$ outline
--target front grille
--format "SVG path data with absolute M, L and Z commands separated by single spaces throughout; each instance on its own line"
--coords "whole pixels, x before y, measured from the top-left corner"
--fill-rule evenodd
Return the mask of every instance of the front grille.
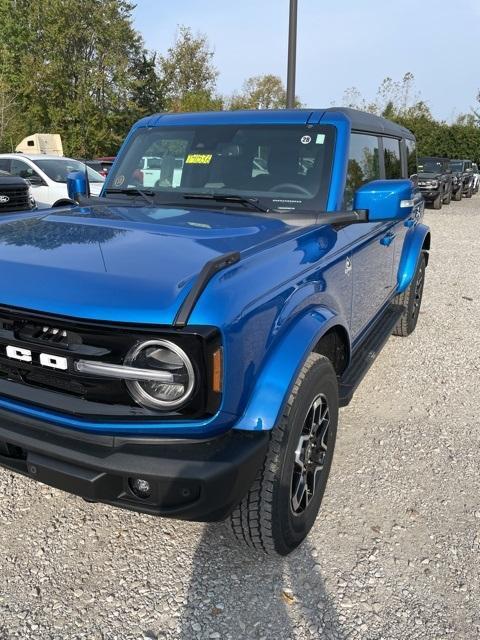
M 84 359 L 122 365 L 126 355 L 138 342 L 161 337 L 170 338 L 189 354 L 193 362 L 197 381 L 212 379 L 211 360 L 209 356 L 219 345 L 218 332 L 211 328 L 200 328 L 196 331 L 177 330 L 170 327 L 107 326 L 103 324 L 75 323 L 55 318 L 27 316 L 20 312 L 0 309 L 0 395 L 5 396 L 65 413 L 105 419 L 141 417 L 152 418 L 166 416 L 170 419 L 211 415 L 217 410 L 220 399 L 216 393 L 213 397 L 203 384 L 198 384 L 189 404 L 179 409 L 168 413 L 141 407 L 132 399 L 123 380 L 100 377 L 79 373 L 74 367 L 75 360 Z M 66 358 L 68 365 L 66 370 L 58 370 L 40 365 L 40 353 Z M 28 350 L 31 354 L 31 362 L 17 360 L 7 356 L 7 346 Z
M 32 205 L 29 194 L 28 186 L 20 188 L 11 189 L 6 186 L 0 186 L 0 196 L 6 196 L 10 199 L 4 203 L 0 201 L 0 213 L 24 210 L 31 210 Z

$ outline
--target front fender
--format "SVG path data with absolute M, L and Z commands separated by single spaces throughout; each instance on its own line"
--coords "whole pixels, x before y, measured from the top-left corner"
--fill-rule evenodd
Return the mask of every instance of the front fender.
M 340 325 L 348 332 L 346 324 L 340 320 L 336 313 L 327 307 L 317 307 L 304 314 L 287 332 L 272 351 L 264 365 L 243 415 L 235 425 L 235 429 L 250 431 L 259 431 L 270 430 L 274 427 L 282 413 L 294 383 L 298 376 L 308 356 L 321 338 L 332 326 Z
M 417 224 L 409 230 L 405 238 L 404 244 L 397 277 L 397 292 L 402 293 L 407 289 L 413 279 L 422 250 L 426 244 L 429 249 L 430 243 L 430 230 L 425 224 Z

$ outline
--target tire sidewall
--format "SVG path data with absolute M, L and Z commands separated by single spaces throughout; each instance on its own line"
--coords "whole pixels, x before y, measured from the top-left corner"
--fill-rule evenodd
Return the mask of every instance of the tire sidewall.
M 421 274 L 425 280 L 425 272 L 426 264 L 425 257 L 422 253 L 416 270 L 414 279 L 412 280 L 407 308 L 408 320 L 408 334 L 412 333 L 415 329 L 418 321 L 423 295 L 423 285 L 418 310 L 415 316 L 413 314 L 413 309 L 415 301 L 415 293 L 418 280 Z
M 294 398 L 287 420 L 287 426 L 282 444 L 282 450 L 277 481 L 274 486 L 272 505 L 272 530 L 276 551 L 282 555 L 287 554 L 303 540 L 315 522 L 323 497 L 332 463 L 338 422 L 338 384 L 335 372 L 330 362 L 322 356 L 310 367 L 302 381 Z M 295 452 L 305 419 L 313 401 L 319 393 L 324 394 L 328 403 L 330 418 L 327 453 L 324 466 L 313 498 L 303 513 L 296 515 L 291 508 L 291 485 Z

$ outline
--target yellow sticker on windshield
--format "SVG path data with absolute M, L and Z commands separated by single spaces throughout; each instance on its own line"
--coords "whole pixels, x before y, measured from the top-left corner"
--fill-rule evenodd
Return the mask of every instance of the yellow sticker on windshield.
M 211 162 L 212 158 L 212 154 L 189 154 L 186 159 L 186 164 L 208 164 Z

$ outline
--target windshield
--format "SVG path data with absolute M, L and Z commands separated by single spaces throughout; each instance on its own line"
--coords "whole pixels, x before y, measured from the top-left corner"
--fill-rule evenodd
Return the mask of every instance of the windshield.
M 419 159 L 418 168 L 419 172 L 428 173 L 443 173 L 443 166 L 444 166 L 442 161 L 438 161 L 431 159 Z
M 58 157 L 54 159 L 36 159 L 32 161 L 53 181 L 61 183 L 66 183 L 68 174 L 73 171 L 85 171 L 85 164 L 76 160 Z M 87 167 L 89 182 L 94 183 L 104 183 L 104 177 L 94 170 L 89 167 Z
M 450 166 L 453 171 L 459 171 L 459 172 L 463 171 L 463 162 L 459 161 L 457 162 L 452 162 L 451 161 Z
M 144 189 L 154 193 L 155 203 L 186 204 L 190 206 L 209 206 L 208 197 L 215 196 L 223 206 L 239 207 L 242 203 L 222 200 L 224 196 L 237 196 L 241 199 L 257 202 L 263 209 L 272 211 L 319 210 L 325 208 L 331 171 L 335 129 L 331 126 L 295 125 L 257 125 L 253 126 L 235 125 L 227 126 L 188 126 L 141 128 L 134 134 L 115 169 L 108 177 L 108 192 Z

